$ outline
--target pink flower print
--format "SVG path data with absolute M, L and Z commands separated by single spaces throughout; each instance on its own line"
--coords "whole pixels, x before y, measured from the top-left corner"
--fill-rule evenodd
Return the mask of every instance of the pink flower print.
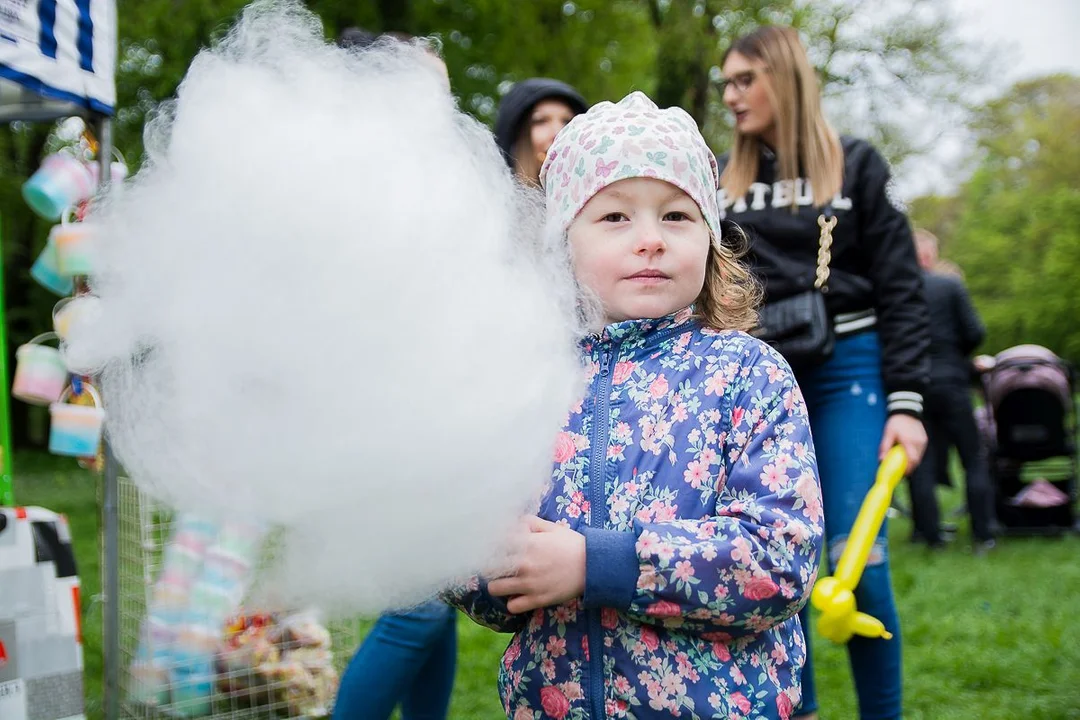
M 652 520 L 652 512 L 650 508 L 646 507 L 641 507 L 635 514 L 635 518 L 641 522 L 646 523 L 650 523 Z
M 624 446 L 622 445 L 614 444 L 609 447 L 607 455 L 608 459 L 617 458 L 621 456 L 624 450 Z
M 655 652 L 659 647 L 659 638 L 655 631 L 647 626 L 642 626 L 641 639 L 649 651 L 650 652 Z
M 779 664 L 785 664 L 788 660 L 788 655 L 786 647 L 781 642 L 775 642 L 773 649 L 770 654 L 773 661 Z
M 744 694 L 740 692 L 736 692 L 731 697 L 731 704 L 738 708 L 741 714 L 745 716 L 750 712 L 751 706 L 750 701 L 746 698 Z
M 789 479 L 785 471 L 774 464 L 770 463 L 765 466 L 760 475 L 760 479 L 765 486 L 768 487 L 769 491 L 774 493 L 788 484 Z
M 659 536 L 655 533 L 651 531 L 644 531 L 639 536 L 636 545 L 636 552 L 641 556 L 648 556 L 654 553 L 660 542 Z
M 804 471 L 795 485 L 795 492 L 804 503 L 803 513 L 812 523 L 818 523 L 823 517 L 820 488 L 813 474 L 809 471 Z
M 631 692 L 631 688 L 630 681 L 625 676 L 617 675 L 614 680 L 614 688 L 617 693 L 622 696 L 628 696 Z
M 779 382 L 784 378 L 784 373 L 779 366 L 771 363 L 768 363 L 766 367 L 767 374 L 769 379 L 769 382 L 774 384 Z
M 731 657 L 730 651 L 728 647 L 724 642 L 714 641 L 712 644 L 712 650 L 714 655 L 722 662 L 726 662 L 730 661 Z
M 576 682 L 565 682 L 559 686 L 567 698 L 572 701 L 584 699 L 583 693 L 580 684 Z
M 571 459 L 577 453 L 577 448 L 572 434 L 567 432 L 563 431 L 557 437 L 554 453 L 554 461 L 560 465 Z
M 614 385 L 620 385 L 632 376 L 635 369 L 635 363 L 626 361 L 621 361 L 616 363 L 613 372 L 612 381 Z
M 659 600 L 649 605 L 646 609 L 646 615 L 651 617 L 668 618 L 679 617 L 681 613 L 681 608 L 677 603 L 665 600 Z
M 503 660 L 505 668 L 509 669 L 516 660 L 520 657 L 521 651 L 521 644 L 518 638 L 520 636 L 515 636 L 515 642 L 512 642 L 505 652 Z
M 654 521 L 660 523 L 672 522 L 676 517 L 677 507 L 664 503 L 657 505 L 653 510 L 654 514 Z
M 554 619 L 559 624 L 567 624 L 576 620 L 576 612 L 566 605 L 560 605 L 554 609 Z
M 735 407 L 732 412 L 732 427 L 735 428 L 739 427 L 743 419 L 746 410 L 742 407 Z
M 691 562 L 684 560 L 676 563 L 674 574 L 675 578 L 684 582 L 688 581 L 695 575 L 695 570 Z
M 613 160 L 608 163 L 604 163 L 601 158 L 597 158 L 596 165 L 596 174 L 600 177 L 606 178 L 614 171 L 618 164 L 618 160 Z
M 705 395 L 711 395 L 722 396 L 725 389 L 728 383 L 727 378 L 719 371 L 709 377 L 705 383 Z
M 657 547 L 656 554 L 664 562 L 670 561 L 675 556 L 675 548 L 671 543 L 665 542 L 661 542 Z
M 551 681 L 554 680 L 556 673 L 556 666 L 555 661 L 549 657 L 543 659 L 540 664 L 540 669 L 542 674 L 547 681 Z
M 566 639 L 555 636 L 550 636 L 546 645 L 547 651 L 551 657 L 556 658 L 566 654 Z
M 522 704 L 514 711 L 513 720 L 533 720 L 534 716 L 532 710 Z
M 569 504 L 566 509 L 566 513 L 569 517 L 577 519 L 581 514 L 581 506 L 574 504 Z
M 557 720 L 561 720 L 568 714 L 570 707 L 569 702 L 562 690 L 554 686 L 547 686 L 540 689 L 540 693 L 541 705 L 546 715 Z
M 793 710 L 793 704 L 790 698 L 784 691 L 777 695 L 776 701 L 777 709 L 780 720 L 790 720 Z
M 649 388 L 649 394 L 655 399 L 663 398 L 667 394 L 669 387 L 665 377 L 663 375 L 659 375 L 651 384 Z
M 742 537 L 737 537 L 732 542 L 732 546 L 731 557 L 732 561 L 738 564 L 748 564 L 753 561 L 752 554 L 748 543 L 746 539 Z
M 702 483 L 708 478 L 708 472 L 704 464 L 698 461 L 691 461 L 684 472 L 684 480 L 690 484 L 695 489 L 700 488 Z
M 612 608 L 601 608 L 601 625 L 606 629 L 614 629 L 618 623 L 618 612 Z

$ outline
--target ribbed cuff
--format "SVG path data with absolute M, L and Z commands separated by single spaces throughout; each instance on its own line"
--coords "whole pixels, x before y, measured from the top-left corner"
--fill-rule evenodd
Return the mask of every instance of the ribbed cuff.
M 586 608 L 607 607 L 622 610 L 629 608 L 635 592 L 640 571 L 636 550 L 636 537 L 635 533 L 595 528 L 583 528 L 586 544 L 586 576 L 584 602 Z
M 898 414 L 904 414 L 909 415 L 921 420 L 924 412 L 923 398 L 922 394 L 912 391 L 895 391 L 888 394 L 887 399 L 887 411 L 889 415 Z

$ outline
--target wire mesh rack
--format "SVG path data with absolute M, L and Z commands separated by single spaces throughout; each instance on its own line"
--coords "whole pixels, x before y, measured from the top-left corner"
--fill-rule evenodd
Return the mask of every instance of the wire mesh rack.
M 237 718 L 316 718 L 330 714 L 340 672 L 361 640 L 363 623 L 358 619 L 322 624 L 313 614 L 294 608 L 261 608 L 244 604 L 251 587 L 256 583 L 268 535 L 259 528 L 241 523 L 219 522 L 167 510 L 120 473 L 115 480 L 115 509 L 105 514 L 114 524 L 112 538 L 107 527 L 103 570 L 115 601 L 112 622 L 106 622 L 107 691 L 116 694 L 110 715 L 122 718 Z

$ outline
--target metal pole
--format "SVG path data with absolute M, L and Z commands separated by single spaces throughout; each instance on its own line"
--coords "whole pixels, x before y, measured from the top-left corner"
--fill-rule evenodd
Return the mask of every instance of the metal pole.
M 103 559 L 102 568 L 104 601 L 103 605 L 104 695 L 104 710 L 105 720 L 118 720 L 121 689 L 120 683 L 119 584 L 119 466 L 109 444 L 107 434 L 103 440 L 104 460 L 102 510 L 103 536 Z M 103 116 L 98 121 L 99 156 L 101 192 L 107 192 L 111 181 L 111 165 L 113 148 L 111 119 Z

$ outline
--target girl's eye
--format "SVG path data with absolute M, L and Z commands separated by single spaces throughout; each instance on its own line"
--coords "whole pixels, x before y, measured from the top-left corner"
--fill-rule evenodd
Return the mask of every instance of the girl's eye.
M 681 211 L 672 211 L 665 214 L 663 219 L 666 221 L 677 222 L 686 221 L 691 219 L 689 215 Z
M 616 212 L 614 213 L 610 213 L 602 217 L 601 220 L 603 222 L 621 222 L 628 219 L 626 215 L 622 213 Z

